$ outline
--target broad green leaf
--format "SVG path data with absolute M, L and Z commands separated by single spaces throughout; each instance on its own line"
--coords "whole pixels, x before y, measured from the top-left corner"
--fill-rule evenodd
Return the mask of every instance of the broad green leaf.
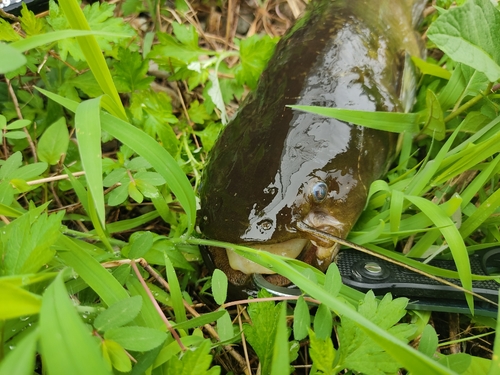
M 0 319 L 4 320 L 22 317 L 39 313 L 41 305 L 41 297 L 26 290 L 20 287 L 4 281 L 3 278 L 0 278 Z
M 332 262 L 329 266 L 325 275 L 325 279 L 324 286 L 325 290 L 334 296 L 338 295 L 341 289 L 342 285 L 342 279 L 338 268 L 336 263 Z
M 41 352 L 45 370 L 52 375 L 65 375 L 69 374 L 80 375 L 108 375 L 111 373 L 106 370 L 105 362 L 99 350 L 98 341 L 93 339 L 90 331 L 81 320 L 69 298 L 63 283 L 62 272 L 44 293 L 39 323 Z
M 215 302 L 220 305 L 224 304 L 226 300 L 227 296 L 228 280 L 226 274 L 219 269 L 215 269 L 212 276 L 212 291 Z
M 0 179 L 2 179 L 10 177 L 14 171 L 15 172 L 22 164 L 22 154 L 19 150 L 8 157 L 3 163 L 0 168 Z
M 9 56 L 9 58 L 2 58 L 0 61 L 0 74 L 4 74 L 15 70 L 26 64 L 27 60 L 23 53 L 12 46 L 12 44 L 7 44 L 0 42 L 0 56 Z
M 452 370 L 457 372 L 461 374 L 465 373 L 464 370 L 468 368 L 471 364 L 472 357 L 470 355 L 463 353 L 450 354 L 452 355 L 442 356 L 438 361 L 443 364 Z
M 333 322 L 331 311 L 329 309 L 326 305 L 321 304 L 318 308 L 315 315 L 313 324 L 315 333 L 318 339 L 324 339 L 331 336 L 332 332 Z
M 426 36 L 455 61 L 468 65 L 485 74 L 492 83 L 500 79 L 500 51 L 496 42 L 500 39 L 500 13 L 489 0 L 469 0 L 464 5 L 449 10 L 440 16 L 428 29 Z
M 166 331 L 167 328 L 163 320 L 158 313 L 158 312 L 150 299 L 149 295 L 140 282 L 136 277 L 129 277 L 126 283 L 126 286 L 131 296 L 142 296 L 143 305 L 139 315 L 134 319 L 134 324 L 151 328 L 161 331 Z
M 30 333 L 23 337 L 13 350 L 0 362 L 0 375 L 30 375 L 34 374 L 35 358 L 37 343 L 39 336 L 39 329 L 33 329 Z
M 130 243 L 131 247 L 128 255 L 130 259 L 136 259 L 140 258 L 146 254 L 152 247 L 154 238 L 152 233 L 148 231 L 134 234 L 133 240 Z
M 32 122 L 33 121 L 22 119 L 24 120 L 17 120 L 7 125 L 6 129 L 8 130 L 21 129 L 25 127 L 28 127 Z
M 431 136 L 440 141 L 445 138 L 445 125 L 443 117 L 443 112 L 441 108 L 438 100 L 435 94 L 431 90 L 427 90 L 426 101 L 426 118 L 425 123 L 423 127 L 422 132 Z
M 101 346 L 104 358 L 106 358 L 109 362 L 112 367 L 121 372 L 127 372 L 131 371 L 132 367 L 131 361 L 127 354 L 122 346 L 113 340 L 106 339 L 101 342 Z
M 166 340 L 167 336 L 165 332 L 157 330 L 153 328 L 134 326 L 113 328 L 106 331 L 104 335 L 106 339 L 115 341 L 127 350 L 138 351 L 142 352 L 151 350 L 162 344 Z
M 94 326 L 98 331 L 104 332 L 110 329 L 120 327 L 132 321 L 139 313 L 142 307 L 142 296 L 134 296 L 127 299 L 122 300 L 112 305 L 106 310 L 99 314 L 94 321 Z
M 193 328 L 202 326 L 209 323 L 216 321 L 222 316 L 228 312 L 225 310 L 218 310 L 213 312 L 203 314 L 198 317 L 194 318 L 178 324 L 175 323 L 173 324 L 176 329 L 180 329 L 185 330 Z
M 337 108 L 330 108 L 313 106 L 293 105 L 289 105 L 290 108 L 334 118 L 357 125 L 363 126 L 374 129 L 398 133 L 408 132 L 413 133 L 418 133 L 418 127 L 419 115 L 414 113 L 384 112 L 375 112 L 356 110 Z
M 38 142 L 37 152 L 39 159 L 51 165 L 56 165 L 60 161 L 63 154 L 66 154 L 69 142 L 69 133 L 67 128 L 65 118 L 61 118 L 47 128 L 40 138 Z
M 225 312 L 222 316 L 217 319 L 217 332 L 219 336 L 219 339 L 221 342 L 228 341 L 234 337 L 234 331 L 232 322 L 231 317 L 227 311 L 225 310 L 221 310 Z M 178 326 L 176 326 L 176 329 L 178 329 Z
M 308 331 L 310 328 L 310 317 L 309 308 L 303 297 L 304 296 L 300 296 L 296 303 L 294 311 L 293 330 L 295 340 L 301 340 L 308 336 Z
M 451 73 L 447 70 L 443 68 L 438 65 L 427 62 L 418 57 L 412 56 L 411 59 L 417 68 L 418 67 L 422 74 L 430 75 L 448 80 L 451 78 Z
M 418 350 L 423 353 L 432 358 L 436 351 L 438 346 L 438 337 L 435 330 L 431 325 L 427 324 L 424 329 L 421 335 L 419 342 Z

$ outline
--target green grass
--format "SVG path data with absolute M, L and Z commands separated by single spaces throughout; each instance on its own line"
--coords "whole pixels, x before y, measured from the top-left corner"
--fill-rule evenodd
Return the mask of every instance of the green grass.
M 195 230 L 198 187 L 203 166 L 228 113 L 257 82 L 277 40 L 266 35 L 238 39 L 238 50 L 218 39 L 204 33 L 185 2 L 175 1 L 175 10 L 162 8 L 155 1 L 123 1 L 118 8 L 107 3 L 79 6 L 75 0 L 60 0 L 43 19 L 23 10 L 19 30 L 4 22 L 0 22 L 0 54 L 13 57 L 0 60 L 0 72 L 5 75 L 0 84 L 0 128 L 2 132 L 0 187 L 0 374 L 142 373 L 249 373 L 279 374 L 308 368 L 309 373 L 341 373 L 344 369 L 369 374 L 392 374 L 403 368 L 415 374 L 496 373 L 500 349 L 495 337 L 494 354 L 468 350 L 485 333 L 496 332 L 496 319 L 460 316 L 472 334 L 460 355 L 439 346 L 438 334 L 449 333 L 449 325 L 431 327 L 430 314 L 405 311 L 407 299 L 366 295 L 342 285 L 338 268 L 333 264 L 325 274 L 304 263 L 233 244 L 222 244 L 242 255 L 291 279 L 305 294 L 300 297 L 272 297 L 262 290 L 254 301 L 228 301 L 226 276 L 220 271 L 211 278 L 204 267 L 198 245 L 222 245 L 200 237 Z M 438 1 L 443 16 L 431 12 L 425 20 L 429 57 L 414 62 L 421 72 L 417 101 L 412 113 L 402 114 L 320 109 L 324 114 L 362 125 L 401 133 L 398 159 L 385 177 L 371 185 L 366 210 L 347 239 L 356 247 L 363 246 L 434 276 L 459 278 L 466 290 L 477 277 L 471 273 L 468 255 L 473 251 L 499 245 L 499 181 L 500 121 L 499 110 L 500 46 L 487 41 L 500 40 L 500 14 L 488 0 L 471 0 L 449 11 L 450 2 Z M 403 247 L 412 258 L 440 256 L 455 260 L 457 272 L 440 270 L 399 254 Z M 148 31 L 132 29 L 133 20 L 143 10 L 152 16 Z M 260 4 L 259 22 L 268 23 L 271 10 Z M 467 295 L 469 306 L 474 309 L 472 295 Z

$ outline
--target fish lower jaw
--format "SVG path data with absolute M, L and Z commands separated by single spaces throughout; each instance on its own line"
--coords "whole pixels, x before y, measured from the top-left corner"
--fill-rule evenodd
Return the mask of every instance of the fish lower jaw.
M 267 251 L 267 252 L 295 259 L 300 255 L 302 251 L 309 241 L 306 239 L 298 238 L 279 243 L 267 245 L 261 245 L 257 244 L 248 246 L 258 250 Z M 275 274 L 275 272 L 248 259 L 236 253 L 230 249 L 226 249 L 227 256 L 229 261 L 229 265 L 235 270 L 240 271 L 246 274 L 252 274 L 256 273 L 261 274 Z
M 337 254 L 340 248 L 339 244 L 335 243 L 331 246 L 321 246 L 315 243 L 315 240 L 310 242 L 315 246 L 316 250 L 316 259 L 317 267 L 323 271 L 326 271 L 326 269 L 331 263 Z

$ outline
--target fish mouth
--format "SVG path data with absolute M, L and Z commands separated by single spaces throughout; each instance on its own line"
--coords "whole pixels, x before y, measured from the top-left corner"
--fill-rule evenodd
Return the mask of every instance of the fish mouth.
M 324 232 L 338 236 L 342 235 L 344 231 L 344 225 L 332 216 L 322 212 L 314 212 L 308 214 L 304 219 L 297 224 L 297 228 L 302 237 L 290 239 L 282 242 L 267 244 L 248 244 L 247 246 L 255 249 L 260 250 L 294 259 L 298 259 L 310 264 L 325 272 L 338 252 L 340 244 L 328 240 L 323 237 L 318 237 L 316 232 Z M 231 249 L 226 249 L 226 252 L 230 267 L 245 274 L 264 274 L 266 275 L 275 274 L 275 271 L 271 270 L 252 261 L 238 254 Z
M 274 254 L 296 259 L 301 254 L 308 244 L 309 240 L 301 238 L 296 238 L 284 242 L 269 244 L 259 244 L 247 245 L 247 246 L 257 250 L 265 251 Z M 248 259 L 238 254 L 231 249 L 226 249 L 226 253 L 228 258 L 229 264 L 233 269 L 247 274 L 252 274 L 256 273 L 261 274 L 274 274 L 275 272 Z

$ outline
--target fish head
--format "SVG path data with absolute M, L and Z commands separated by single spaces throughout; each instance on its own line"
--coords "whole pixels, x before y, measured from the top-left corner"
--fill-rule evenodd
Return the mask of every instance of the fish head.
M 352 145 L 343 152 L 330 159 L 326 164 L 321 162 L 317 152 L 312 156 L 301 151 L 298 166 L 294 167 L 296 147 L 286 148 L 279 156 L 281 163 L 279 168 L 274 169 L 274 177 L 266 179 L 264 170 L 250 177 L 247 170 L 242 168 L 244 175 L 238 177 L 239 169 L 232 169 L 230 174 L 225 174 L 220 176 L 224 183 L 220 189 L 215 187 L 219 180 L 216 173 L 209 177 L 206 182 L 213 185 L 202 187 L 202 207 L 199 224 L 202 232 L 206 237 L 247 246 L 287 257 L 300 259 L 324 271 L 328 268 L 339 248 L 338 244 L 318 237 L 312 232 L 299 229 L 298 223 L 303 223 L 316 230 L 344 238 L 352 228 L 363 208 L 366 200 L 367 190 L 359 175 L 359 168 L 352 165 L 352 158 L 357 158 L 358 151 Z M 212 254 L 217 254 L 218 267 L 231 276 L 236 269 L 238 278 L 244 278 L 243 274 L 272 274 L 273 271 L 252 262 L 230 250 L 219 251 L 211 247 Z M 360 131 L 345 126 L 346 131 L 356 134 Z M 332 150 L 324 150 L 330 158 Z M 246 161 L 250 164 L 252 157 Z

